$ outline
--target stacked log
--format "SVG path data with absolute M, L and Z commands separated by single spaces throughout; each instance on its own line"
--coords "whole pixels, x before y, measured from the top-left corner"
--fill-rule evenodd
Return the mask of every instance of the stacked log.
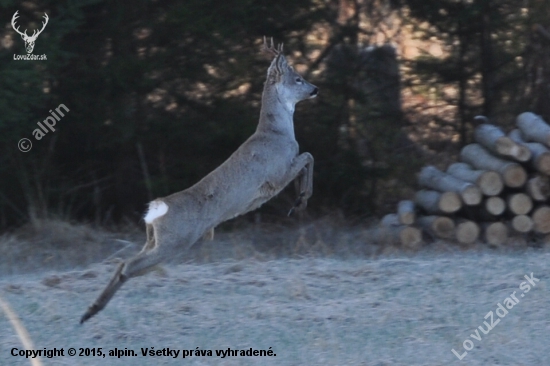
M 534 228 L 536 232 L 546 234 L 550 233 L 550 207 L 545 205 L 539 207 L 534 210 L 531 216 L 534 222 Z
M 542 202 L 547 201 L 550 196 L 550 181 L 548 176 L 537 175 L 528 180 L 526 187 L 527 192 L 533 200 Z
M 538 142 L 550 148 L 550 126 L 538 116 L 530 112 L 526 112 L 519 115 L 516 120 L 516 124 L 521 131 L 526 141 Z
M 496 196 L 492 196 L 494 197 L 487 197 L 484 202 L 483 209 L 483 210 L 487 212 L 491 215 L 496 216 L 503 214 L 506 208 L 506 203 L 504 199 L 500 197 Z
M 464 147 L 461 151 L 460 156 L 463 161 L 470 164 L 477 169 L 494 171 L 500 174 L 506 186 L 513 188 L 519 188 L 527 181 L 527 175 L 525 169 L 520 164 L 493 155 L 479 144 L 471 144 Z
M 448 214 L 456 212 L 461 208 L 462 204 L 459 195 L 455 192 L 439 192 L 431 190 L 420 190 L 415 194 L 414 201 L 418 207 L 421 207 L 427 214 Z
M 414 223 L 416 218 L 415 207 L 414 202 L 409 200 L 404 200 L 399 202 L 398 207 L 398 220 L 400 224 L 405 225 L 410 225 Z
M 519 129 L 516 129 L 511 131 L 508 135 L 512 140 L 516 142 L 529 149 L 531 156 L 531 161 L 529 165 L 534 169 L 546 175 L 550 175 L 550 150 L 541 143 L 533 142 L 526 142 L 523 138 Z
M 550 235 L 550 126 L 537 115 L 527 112 L 516 117 L 516 127 L 507 134 L 484 117 L 475 117 L 482 122 L 474 131 L 475 143 L 467 145 L 460 151 L 460 161 L 449 165 L 445 171 L 432 166 L 425 166 L 418 174 L 419 189 L 412 200 L 401 201 L 398 205 L 397 214 L 386 215 L 381 226 L 386 237 L 407 247 L 417 247 L 422 240 L 438 239 L 452 240 L 465 245 L 481 240 L 491 246 L 499 247 L 506 243 L 510 235 L 523 236 L 529 233 Z
M 447 168 L 447 173 L 461 180 L 472 183 L 479 187 L 483 194 L 489 196 L 495 196 L 502 192 L 504 185 L 501 177 L 498 173 L 493 171 L 475 170 L 469 164 L 463 163 L 453 163 Z
M 472 221 L 468 220 L 458 220 L 458 224 L 456 225 L 455 238 L 459 243 L 464 244 L 471 244 L 475 242 L 478 238 L 480 234 L 480 229 L 479 225 Z
M 494 222 L 490 223 L 483 223 L 483 238 L 485 242 L 491 246 L 501 246 L 507 241 L 508 237 L 508 227 L 504 223 L 500 222 Z
M 419 229 L 408 225 L 404 225 L 400 223 L 399 218 L 397 214 L 388 214 L 382 219 L 380 227 L 376 234 L 378 242 L 388 242 L 401 245 L 409 248 L 416 249 L 422 240 L 422 234 Z
M 475 140 L 481 145 L 496 154 L 504 157 L 508 157 L 518 161 L 525 162 L 531 159 L 531 151 L 526 147 L 516 142 L 509 137 L 507 137 L 503 131 L 496 126 L 489 124 L 481 124 L 476 128 L 474 136 Z
M 443 172 L 432 166 L 428 166 L 423 168 L 419 175 L 418 180 L 421 185 L 427 188 L 430 188 L 441 192 L 445 192 L 449 191 L 458 193 L 465 205 L 476 205 L 481 202 L 482 194 L 481 190 L 474 184 L 466 182 L 451 175 Z
M 433 237 L 436 238 L 443 238 L 452 239 L 454 234 L 455 224 L 453 220 L 448 217 L 444 216 L 437 216 L 423 216 L 418 219 L 418 225 Z

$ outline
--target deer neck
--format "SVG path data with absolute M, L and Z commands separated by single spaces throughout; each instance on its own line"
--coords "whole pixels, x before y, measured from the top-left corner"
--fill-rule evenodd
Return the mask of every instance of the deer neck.
M 286 102 L 284 100 L 278 92 L 275 86 L 269 88 L 265 88 L 262 97 L 262 104 L 260 114 L 260 119 L 257 130 L 259 132 L 274 132 L 286 135 L 295 140 L 293 119 L 294 107 L 294 103 Z

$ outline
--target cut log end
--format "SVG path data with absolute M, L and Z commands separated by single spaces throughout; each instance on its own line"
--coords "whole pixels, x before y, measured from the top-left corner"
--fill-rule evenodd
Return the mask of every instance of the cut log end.
M 453 163 L 447 168 L 447 173 L 452 175 L 464 181 L 472 183 L 478 186 L 481 190 L 483 194 L 490 196 L 498 195 L 502 190 L 504 186 L 502 179 L 499 173 L 495 171 L 479 170 L 475 170 L 471 165 L 464 163 Z
M 461 192 L 462 201 L 463 200 L 466 205 L 477 205 L 481 202 L 482 198 L 482 192 L 477 186 L 471 185 L 467 187 Z
M 439 203 L 439 208 L 442 212 L 447 213 L 453 213 L 457 211 L 461 208 L 462 204 L 459 195 L 455 192 L 443 192 L 441 196 Z
M 416 228 L 408 226 L 402 229 L 399 235 L 400 243 L 405 247 L 412 249 L 417 249 L 420 245 L 422 241 L 422 234 L 420 230 Z
M 478 144 L 469 144 L 461 150 L 460 156 L 463 161 L 472 165 L 478 169 L 485 170 L 496 171 L 501 174 L 505 184 L 510 187 L 520 187 L 526 182 L 527 175 L 522 166 L 516 163 L 495 156 Z
M 523 186 L 527 180 L 527 176 L 526 172 L 524 168 L 517 164 L 510 164 L 503 173 L 503 179 L 506 186 L 513 188 L 517 188 Z
M 495 196 L 486 199 L 485 203 L 485 207 L 486 211 L 492 215 L 498 216 L 504 213 L 504 212 L 506 208 L 506 203 L 501 197 Z
M 527 233 L 532 231 L 534 227 L 534 221 L 529 216 L 525 215 L 517 215 L 512 219 L 511 224 L 512 228 L 516 231 L 520 233 Z
M 517 144 L 509 138 L 505 136 L 501 136 L 503 137 L 498 138 L 495 142 L 494 148 L 497 153 L 506 156 L 515 156 L 513 155 L 518 153 Z
M 438 233 L 439 233 L 439 237 L 444 238 L 450 238 L 453 236 L 453 232 L 455 228 L 455 226 L 451 219 L 446 217 L 439 217 L 439 220 L 436 220 L 433 225 L 434 227 L 434 231 Z
M 518 145 L 517 148 L 517 152 L 514 157 L 517 161 L 521 162 L 525 162 L 529 161 L 532 157 L 532 153 L 528 148 L 524 146 Z
M 418 218 L 418 225 L 423 228 L 427 232 L 434 237 L 445 239 L 449 239 L 453 237 L 454 233 L 455 225 L 453 221 L 449 217 L 441 216 L 426 216 Z
M 504 223 L 498 222 L 493 222 L 495 223 L 486 224 L 484 228 L 484 239 L 487 244 L 494 246 L 500 246 L 504 244 L 508 238 L 508 229 Z
M 527 183 L 527 191 L 530 197 L 536 201 L 546 201 L 550 196 L 550 182 L 547 176 L 542 176 L 538 175 L 530 179 Z
M 504 136 L 496 141 L 495 149 L 498 154 L 514 159 L 521 162 L 525 162 L 531 159 L 531 151 L 527 148 L 518 144 L 508 137 Z
M 520 145 L 508 138 L 509 137 L 504 137 L 501 139 L 506 139 L 506 143 L 502 144 L 502 148 L 500 154 L 514 159 L 520 162 L 526 162 L 531 159 L 532 155 L 531 151 L 526 147 Z
M 456 239 L 459 243 L 464 244 L 471 244 L 475 242 L 479 238 L 480 232 L 479 225 L 472 221 L 467 220 L 462 222 L 458 223 L 455 230 Z
M 459 210 L 462 206 L 462 202 L 459 195 L 455 192 L 448 192 L 442 193 L 431 190 L 421 190 L 416 192 L 415 197 L 415 203 L 429 214 L 434 215 L 445 213 L 453 213 Z
M 533 207 L 533 203 L 531 198 L 527 194 L 521 193 L 517 193 L 509 196 L 508 199 L 508 207 L 509 211 L 516 215 L 523 215 L 527 214 L 531 211 Z
M 550 233 L 550 206 L 542 206 L 534 210 L 531 216 L 534 223 L 534 230 L 539 233 L 546 234 Z
M 497 172 L 493 171 L 486 171 L 478 178 L 477 184 L 485 195 L 490 196 L 495 196 L 501 193 L 504 187 L 503 181 L 501 177 Z
M 550 152 L 546 153 L 543 153 L 536 157 L 534 163 L 536 169 L 540 172 L 547 175 L 550 175 Z
M 388 244 L 388 243 L 401 245 L 405 247 L 413 249 L 418 247 L 422 240 L 422 233 L 419 229 L 409 226 L 401 224 L 398 214 L 387 214 L 381 220 L 376 239 L 380 244 Z

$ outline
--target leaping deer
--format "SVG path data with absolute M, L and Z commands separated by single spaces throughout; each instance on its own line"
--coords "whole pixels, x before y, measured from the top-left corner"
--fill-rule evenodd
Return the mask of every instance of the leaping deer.
M 14 30 L 19 34 L 20 34 L 25 43 L 26 53 L 32 53 L 34 48 L 35 42 L 37 38 L 42 32 L 45 28 L 48 22 L 49 18 L 46 12 L 44 16 L 46 22 L 42 22 L 43 25 L 40 31 L 34 30 L 32 35 L 28 36 L 25 28 L 25 32 L 19 31 L 19 26 L 16 27 L 16 20 L 19 16 L 17 10 L 16 13 L 13 15 L 11 23 Z
M 294 132 L 293 115 L 296 103 L 317 96 L 318 88 L 303 79 L 286 61 L 281 43 L 276 49 L 272 39 L 269 47 L 265 38 L 262 50 L 274 56 L 268 71 L 263 91 L 259 123 L 255 132 L 221 165 L 193 186 L 183 191 L 152 201 L 145 216 L 147 239 L 143 249 L 135 256 L 121 263 L 105 289 L 83 315 L 80 322 L 85 322 L 104 308 L 119 288 L 129 279 L 144 273 L 182 248 L 187 250 L 202 237 L 213 233 L 213 229 L 222 222 L 256 209 L 279 193 L 283 188 L 296 179 L 300 195 L 291 211 L 304 209 L 312 193 L 313 168 L 314 158 L 307 152 L 300 154 Z

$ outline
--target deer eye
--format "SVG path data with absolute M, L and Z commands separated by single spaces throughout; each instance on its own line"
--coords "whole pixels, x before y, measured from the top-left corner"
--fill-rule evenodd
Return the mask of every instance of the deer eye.
M 303 81 L 302 80 L 300 77 L 298 77 L 295 79 L 296 83 L 301 84 L 302 84 Z

